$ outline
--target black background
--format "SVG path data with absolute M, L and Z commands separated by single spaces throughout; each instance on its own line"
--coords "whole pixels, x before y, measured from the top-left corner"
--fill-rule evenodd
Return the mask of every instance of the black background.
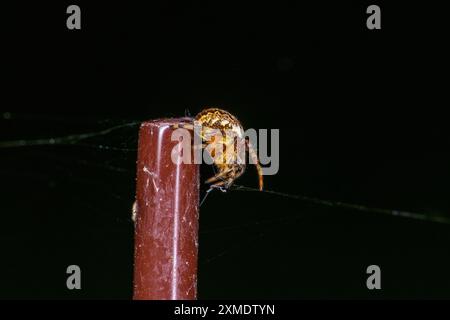
M 183 115 L 188 108 L 193 115 L 206 106 L 221 106 L 239 117 L 246 128 L 279 128 L 281 137 L 280 172 L 266 179 L 267 189 L 368 205 L 448 216 L 449 146 L 447 119 L 448 32 L 441 2 L 373 2 L 382 8 L 382 30 L 369 31 L 366 27 L 366 8 L 372 1 L 326 1 L 278 3 L 241 3 L 201 1 L 179 5 L 171 2 L 77 2 L 82 11 L 82 30 L 72 31 L 66 28 L 68 2 L 29 2 L 3 7 L 6 32 L 3 37 L 2 109 L 6 112 L 0 120 L 1 140 L 34 139 L 96 131 L 130 121 Z M 236 192 L 212 194 L 201 211 L 200 234 L 199 298 L 272 298 L 450 298 L 450 226 L 341 209 L 316 206 L 264 193 Z M 73 145 L 0 149 L 1 222 L 0 298 L 132 298 L 133 227 L 129 215 L 134 196 L 135 153 Z M 137 126 L 89 141 L 93 145 L 136 149 Z M 66 267 L 75 263 L 82 268 L 82 291 L 66 290 Z M 366 290 L 366 268 L 375 263 L 382 269 L 382 291 Z M 238 183 L 256 187 L 256 175 L 251 169 Z M 211 168 L 202 168 L 209 176 Z

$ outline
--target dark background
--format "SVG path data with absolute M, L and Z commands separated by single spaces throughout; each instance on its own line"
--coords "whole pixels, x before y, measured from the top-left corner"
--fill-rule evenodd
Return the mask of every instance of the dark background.
M 240 118 L 246 128 L 280 128 L 281 139 L 280 172 L 266 179 L 267 189 L 377 207 L 406 210 L 450 217 L 448 196 L 450 175 L 449 131 L 447 123 L 448 31 L 442 2 L 321 1 L 259 4 L 203 1 L 179 5 L 172 2 L 66 2 L 22 1 L 2 8 L 6 28 L 2 40 L 2 118 L 0 122 L 0 140 L 35 139 L 97 131 L 128 122 L 185 114 L 187 108 L 193 115 L 208 105 L 227 109 Z M 264 193 L 234 191 L 210 196 L 201 211 L 200 236 L 199 298 L 450 298 L 450 225 L 432 223 L 314 205 Z M 87 145 L 0 148 L 0 253 L 0 298 L 132 298 L 133 226 L 129 216 L 134 196 L 137 126 L 85 141 Z M 366 268 L 373 263 L 382 267 L 382 291 L 366 290 Z M 82 268 L 82 291 L 66 290 L 66 268 L 73 263 Z M 66 9 L 69 4 L 79 4 L 82 12 L 82 30 L 66 30 Z M 382 30 L 366 30 L 367 5 L 379 4 L 382 11 Z M 238 183 L 257 187 L 256 174 L 251 169 Z M 204 177 L 212 172 L 206 167 Z

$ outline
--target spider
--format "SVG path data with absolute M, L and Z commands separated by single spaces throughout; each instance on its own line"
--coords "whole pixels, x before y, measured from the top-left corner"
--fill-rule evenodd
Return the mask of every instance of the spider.
M 245 172 L 246 166 L 245 161 L 238 161 L 239 158 L 237 145 L 241 143 L 245 143 L 245 147 L 256 166 L 259 178 L 259 189 L 263 191 L 263 171 L 255 150 L 247 138 L 244 141 L 244 130 L 239 120 L 229 112 L 219 108 L 206 108 L 195 116 L 193 124 L 174 125 L 175 128 L 180 127 L 191 130 L 198 126 L 200 130 L 199 134 L 203 143 L 200 147 L 211 149 L 210 154 L 214 160 L 214 164 L 217 169 L 217 174 L 205 181 L 211 185 L 209 191 L 213 189 L 217 188 L 224 192 L 228 190 L 233 185 L 234 181 L 238 178 Z M 218 138 L 215 134 L 218 130 L 221 134 Z M 218 149 L 221 154 L 214 154 Z
M 207 108 L 196 115 L 192 124 L 188 124 L 174 125 L 173 128 L 184 128 L 189 130 L 193 130 L 197 127 L 201 128 L 199 133 L 202 140 L 201 148 L 207 148 L 212 150 L 210 155 L 213 157 L 215 166 L 218 170 L 214 176 L 205 181 L 211 185 L 207 193 L 216 188 L 224 192 L 228 190 L 233 185 L 234 181 L 238 178 L 245 172 L 246 166 L 245 161 L 238 161 L 239 157 L 237 149 L 238 144 L 245 143 L 245 147 L 256 166 L 259 178 L 259 190 L 263 191 L 263 171 L 256 152 L 248 139 L 244 139 L 244 130 L 239 120 L 229 112 L 218 108 Z M 137 202 L 135 200 L 132 210 L 132 220 L 136 222 L 136 216 L 138 211 Z M 217 157 L 214 150 L 222 150 L 222 155 Z M 220 130 L 221 135 L 217 141 L 215 133 Z M 227 150 L 232 150 L 232 152 L 227 152 Z

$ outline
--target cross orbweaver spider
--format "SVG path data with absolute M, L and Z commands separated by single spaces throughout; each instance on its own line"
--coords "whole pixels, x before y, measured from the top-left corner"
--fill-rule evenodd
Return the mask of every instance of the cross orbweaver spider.
M 236 150 L 238 144 L 245 143 L 245 149 L 249 154 L 257 169 L 259 180 L 259 190 L 263 191 L 263 171 L 256 152 L 248 139 L 244 139 L 244 130 L 239 120 L 229 112 L 218 108 L 207 108 L 196 115 L 192 124 L 173 125 L 174 128 L 183 128 L 195 131 L 195 127 L 201 128 L 199 135 L 202 140 L 202 144 L 198 147 L 204 148 L 211 147 L 212 153 L 216 150 L 223 150 L 224 155 L 216 158 L 214 154 L 211 154 L 214 160 L 214 164 L 218 171 L 214 176 L 206 180 L 206 183 L 212 183 L 207 193 L 216 188 L 224 192 L 228 190 L 233 185 L 234 181 L 238 178 L 245 172 L 246 166 L 245 161 L 238 161 L 239 155 Z M 135 201 L 132 210 L 132 219 L 135 223 L 138 210 L 137 201 Z M 214 133 L 218 130 L 221 134 L 216 142 Z M 232 150 L 231 153 L 226 151 Z
M 239 157 L 237 150 L 238 144 L 245 143 L 245 149 L 249 154 L 256 167 L 259 178 L 259 190 L 263 191 L 263 171 L 256 152 L 248 139 L 244 139 L 244 130 L 239 120 L 233 115 L 227 111 L 217 108 L 206 108 L 195 116 L 193 124 L 175 125 L 175 128 L 181 127 L 186 129 L 193 130 L 195 126 L 200 128 L 199 134 L 203 143 L 200 147 L 210 149 L 214 164 L 218 171 L 216 175 L 206 180 L 206 183 L 211 183 L 210 190 L 216 188 L 224 192 L 231 187 L 235 180 L 241 176 L 245 171 L 246 167 L 245 161 L 238 161 Z M 219 154 L 213 154 L 218 150 L 224 150 Z M 220 131 L 220 135 L 218 138 L 214 133 Z

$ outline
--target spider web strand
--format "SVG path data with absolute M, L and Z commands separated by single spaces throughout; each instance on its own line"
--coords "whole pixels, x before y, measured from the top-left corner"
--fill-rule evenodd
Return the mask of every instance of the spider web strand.
M 294 195 L 271 190 L 266 190 L 260 191 L 259 189 L 238 185 L 234 185 L 233 190 L 241 191 L 262 192 L 269 194 L 302 201 L 313 204 L 323 206 L 348 209 L 363 212 L 381 214 L 417 220 L 439 223 L 450 224 L 450 219 L 445 217 L 427 214 L 396 210 L 377 208 L 365 206 L 357 204 L 335 201 L 326 200 L 302 195 Z

